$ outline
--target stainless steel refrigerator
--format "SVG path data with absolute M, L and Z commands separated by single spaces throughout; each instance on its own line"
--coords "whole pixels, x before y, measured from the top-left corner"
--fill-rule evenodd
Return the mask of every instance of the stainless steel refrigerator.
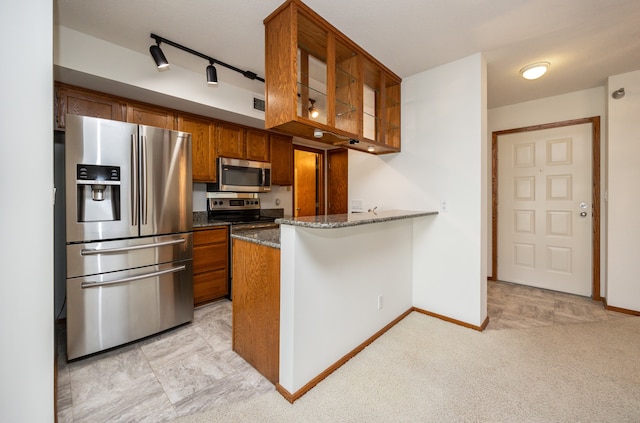
M 67 356 L 70 360 L 139 339 L 193 320 L 191 135 L 183 132 L 102 119 L 67 114 L 65 141 L 66 237 Z

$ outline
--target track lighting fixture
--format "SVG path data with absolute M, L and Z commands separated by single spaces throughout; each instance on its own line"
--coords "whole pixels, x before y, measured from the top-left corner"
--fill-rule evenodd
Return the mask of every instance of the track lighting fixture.
M 315 106 L 315 100 L 313 99 L 309 99 L 310 105 L 310 107 L 308 108 L 311 118 L 317 118 L 319 115 L 319 111 Z
M 213 65 L 213 63 L 211 63 L 207 66 L 206 71 L 207 83 L 211 85 L 218 85 L 217 74 L 216 68 Z
M 213 85 L 217 84 L 217 71 L 214 65 L 217 64 L 237 72 L 249 79 L 265 82 L 264 78 L 259 77 L 256 73 L 247 70 L 243 70 L 218 60 L 194 50 L 152 33 L 149 36 L 156 41 L 156 44 L 150 47 L 150 52 L 159 69 L 168 67 L 169 64 L 167 60 L 159 46 L 161 42 L 207 60 L 209 64 L 206 69 L 207 84 L 213 84 Z
M 168 68 L 169 64 L 159 45 L 160 45 L 160 41 L 156 41 L 157 44 L 150 46 L 150 53 L 155 62 L 158 69 Z

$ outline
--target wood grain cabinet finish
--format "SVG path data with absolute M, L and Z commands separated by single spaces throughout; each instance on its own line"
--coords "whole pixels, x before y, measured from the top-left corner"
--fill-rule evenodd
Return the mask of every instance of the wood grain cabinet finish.
M 226 296 L 229 294 L 229 283 L 228 271 L 229 269 L 228 228 L 225 226 L 215 228 L 196 230 L 194 232 L 193 262 L 194 282 L 194 305 L 199 306 Z
M 395 74 L 299 0 L 288 0 L 264 20 L 265 30 L 265 82 L 266 102 L 265 127 L 296 136 L 326 143 L 378 154 L 400 152 L 400 91 L 401 78 Z M 322 138 L 314 138 L 316 128 L 324 132 Z M 351 139 L 357 139 L 359 143 L 347 143 Z M 318 111 L 317 115 L 311 113 L 313 107 Z
M 215 139 L 217 156 L 222 157 L 234 158 L 241 159 L 245 159 L 245 129 L 242 127 L 226 123 L 219 123 L 217 126 Z
M 246 147 L 246 151 L 245 158 L 248 160 L 252 160 L 266 162 L 270 161 L 269 133 L 260 130 L 250 129 L 246 129 L 245 135 Z
M 232 303 L 233 315 L 232 322 L 233 350 L 242 357 L 271 382 L 276 384 L 279 380 L 280 280 L 280 250 L 246 241 L 233 239 L 233 273 L 234 277 Z
M 175 115 L 172 111 L 167 109 L 139 103 L 127 103 L 127 122 L 134 123 L 141 125 L 147 125 L 171 130 L 176 129 Z
M 215 130 L 215 123 L 211 120 L 185 115 L 178 115 L 178 130 L 190 133 L 192 134 L 192 176 L 194 182 L 216 182 L 216 167 L 214 138 Z
M 60 130 L 65 130 L 65 115 L 70 114 L 94 117 L 115 120 L 124 121 L 126 117 L 126 103 L 113 96 L 64 84 L 55 83 L 55 98 L 54 102 L 55 116 L 55 129 Z
M 294 161 L 292 137 L 278 134 L 270 134 L 270 150 L 272 185 L 288 186 L 293 185 Z

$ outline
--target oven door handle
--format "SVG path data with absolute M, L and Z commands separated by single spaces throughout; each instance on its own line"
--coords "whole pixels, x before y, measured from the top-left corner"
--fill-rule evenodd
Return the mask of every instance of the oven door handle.
M 102 249 L 81 249 L 81 255 L 85 256 L 92 255 L 118 253 L 137 250 L 166 246 L 185 243 L 186 239 L 182 238 L 181 239 L 155 243 L 123 247 L 116 248 Z
M 149 273 L 115 280 L 111 281 L 105 281 L 101 282 L 95 281 L 81 282 L 81 288 L 83 289 L 107 286 L 126 283 L 143 279 L 159 276 L 166 274 L 182 271 L 186 269 L 186 265 L 181 265 L 173 268 Z

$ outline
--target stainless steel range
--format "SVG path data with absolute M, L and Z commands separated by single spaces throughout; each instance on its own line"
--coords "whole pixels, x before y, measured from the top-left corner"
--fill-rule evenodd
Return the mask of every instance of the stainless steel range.
M 208 218 L 223 221 L 231 223 L 232 231 L 239 230 L 272 227 L 277 227 L 278 225 L 274 223 L 275 217 L 268 217 L 261 215 L 260 199 L 256 193 L 235 193 L 207 192 L 207 202 Z

